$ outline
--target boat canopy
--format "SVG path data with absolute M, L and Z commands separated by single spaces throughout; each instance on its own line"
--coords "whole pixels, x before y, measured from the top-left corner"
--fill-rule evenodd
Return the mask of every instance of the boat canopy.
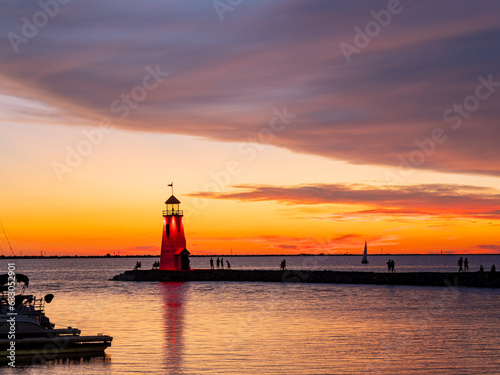
M 8 290 L 7 289 L 7 285 L 5 284 L 8 284 L 9 276 L 8 274 L 1 274 L 0 277 L 0 291 Z M 16 274 L 16 281 L 19 283 L 24 283 L 26 287 L 29 286 L 29 277 L 23 274 Z

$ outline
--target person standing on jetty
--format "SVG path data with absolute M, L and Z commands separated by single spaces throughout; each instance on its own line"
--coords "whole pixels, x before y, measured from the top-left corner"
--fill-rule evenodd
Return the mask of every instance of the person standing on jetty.
M 221 269 L 224 269 L 224 266 L 223 259 L 222 257 L 220 263 Z
M 463 260 L 461 256 L 458 261 L 458 265 L 459 269 L 458 272 L 463 272 Z
M 214 268 L 214 265 L 213 258 L 210 258 L 210 262 L 211 270 L 215 269 Z
M 221 268 L 220 267 L 220 262 L 219 258 L 217 258 L 216 263 L 217 269 Z
M 227 265 L 227 269 L 230 270 L 231 268 L 229 261 L 226 260 Z
M 464 272 L 468 272 L 469 270 L 468 262 L 468 258 L 465 258 L 464 261 Z
M 281 263 L 281 269 L 284 270 L 286 269 L 286 261 L 284 258 Z

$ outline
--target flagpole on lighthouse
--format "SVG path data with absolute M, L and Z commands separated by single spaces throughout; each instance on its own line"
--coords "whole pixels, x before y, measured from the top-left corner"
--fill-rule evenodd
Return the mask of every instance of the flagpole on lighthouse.
M 172 189 L 172 196 L 173 194 L 173 182 L 170 184 L 167 185 L 170 186 Z

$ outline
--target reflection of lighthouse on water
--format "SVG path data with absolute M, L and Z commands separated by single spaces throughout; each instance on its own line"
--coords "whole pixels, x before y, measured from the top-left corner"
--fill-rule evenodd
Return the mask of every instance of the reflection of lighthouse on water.
M 188 287 L 187 283 L 179 282 L 168 282 L 166 283 L 161 283 L 163 299 L 163 317 L 165 337 L 165 345 L 164 343 L 165 352 L 164 369 L 168 370 L 168 373 L 182 373 L 182 361 L 184 340 L 183 336 L 184 316 L 184 297 Z

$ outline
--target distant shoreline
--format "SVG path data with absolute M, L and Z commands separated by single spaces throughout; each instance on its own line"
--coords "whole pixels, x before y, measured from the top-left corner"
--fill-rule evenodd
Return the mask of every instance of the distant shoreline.
M 160 257 L 159 253 L 158 255 L 68 255 L 34 256 L 9 256 L 1 255 L 0 259 L 76 259 L 81 258 L 85 259 L 92 258 L 151 258 Z M 190 255 L 190 257 L 200 257 L 204 258 L 215 257 L 223 257 L 228 258 L 233 257 L 304 257 L 302 256 L 311 257 L 321 256 L 344 257 L 360 257 L 363 255 L 361 254 L 244 254 L 237 254 L 233 255 L 229 254 L 199 255 Z M 448 254 L 396 254 L 386 253 L 388 254 L 370 254 L 369 257 L 405 256 L 451 256 L 455 257 L 460 256 L 485 256 L 500 255 L 500 253 L 494 254 L 488 253 L 468 254 L 466 253 Z

